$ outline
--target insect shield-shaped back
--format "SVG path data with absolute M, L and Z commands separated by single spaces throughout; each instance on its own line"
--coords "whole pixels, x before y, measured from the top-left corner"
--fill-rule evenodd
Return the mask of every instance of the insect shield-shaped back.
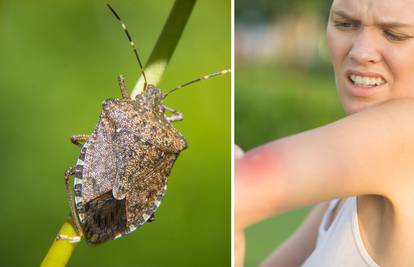
M 159 206 L 165 192 L 167 183 L 167 178 L 180 151 L 186 148 L 186 140 L 171 124 L 165 117 L 162 100 L 165 95 L 157 88 L 149 84 L 145 91 L 134 99 L 108 99 L 103 102 L 103 109 L 96 127 L 88 140 L 83 147 L 76 167 L 75 190 L 75 199 L 76 209 L 84 235 L 88 243 L 96 244 L 128 234 L 146 222 L 154 213 Z
M 182 120 L 182 114 L 163 105 L 162 101 L 169 94 L 183 87 L 199 81 L 230 72 L 230 70 L 223 70 L 196 79 L 174 88 L 166 93 L 151 85 L 146 86 L 145 90 L 134 99 L 130 99 L 122 76 L 117 77 L 123 99 L 109 99 L 104 101 L 102 105 L 103 109 L 101 113 L 96 127 L 91 135 L 80 135 L 72 136 L 71 141 L 77 145 L 85 141 L 76 165 L 68 169 L 65 173 L 65 183 L 70 205 L 71 214 L 77 230 L 82 233 L 88 243 L 97 244 L 126 235 L 152 218 L 164 195 L 167 183 L 167 178 L 179 153 L 187 147 L 185 138 L 171 125 L 172 121 Z M 120 22 L 125 33 L 132 47 L 146 84 L 146 77 L 134 43 L 125 25 L 112 7 L 108 5 L 109 9 Z M 75 196 L 74 202 L 68 178 L 75 175 L 73 191 Z M 71 242 L 75 242 L 80 239 L 63 236 L 58 236 Z M 165 114 L 165 108 L 174 114 L 168 118 Z

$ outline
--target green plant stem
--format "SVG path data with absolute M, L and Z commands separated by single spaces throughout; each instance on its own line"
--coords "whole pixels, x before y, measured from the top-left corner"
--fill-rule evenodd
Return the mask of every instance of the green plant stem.
M 144 69 L 148 83 L 157 86 L 160 81 L 163 74 L 175 49 L 195 4 L 196 0 L 176 0 L 162 31 L 146 65 L 145 65 Z M 141 74 L 131 94 L 131 98 L 135 98 L 135 96 L 141 93 L 144 88 L 144 79 Z
M 61 266 L 65 266 L 69 260 L 75 248 L 77 243 L 70 243 L 68 240 L 60 239 L 59 240 L 55 239 L 52 244 L 47 254 L 41 263 L 41 267 Z M 73 225 L 72 219 L 70 217 L 66 219 L 59 232 L 58 235 L 62 235 L 70 237 L 73 237 L 78 235 Z
M 176 0 L 162 31 L 159 37 L 156 45 L 145 67 L 145 73 L 149 83 L 154 85 L 158 84 L 176 47 L 186 24 L 190 16 L 196 0 Z M 71 243 L 66 240 L 59 239 L 61 240 L 54 240 L 47 254 L 41 264 L 42 267 L 58 266 L 65 266 L 69 260 L 76 246 L 76 243 Z M 59 235 L 65 235 L 71 237 L 78 235 L 74 227 L 71 219 L 69 217 L 62 226 L 58 234 Z M 143 90 L 144 86 L 144 79 L 141 75 L 131 95 L 133 98 Z

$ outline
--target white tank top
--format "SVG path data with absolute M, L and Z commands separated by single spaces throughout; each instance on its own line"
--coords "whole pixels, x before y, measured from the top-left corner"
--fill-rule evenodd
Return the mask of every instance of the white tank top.
M 303 264 L 302 267 L 380 267 L 370 256 L 364 246 L 361 237 L 358 224 L 357 209 L 357 196 L 347 197 L 344 204 L 337 214 L 327 230 L 325 228 L 339 199 L 331 200 L 328 208 L 324 215 L 319 227 L 319 231 L 315 248 L 313 252 Z

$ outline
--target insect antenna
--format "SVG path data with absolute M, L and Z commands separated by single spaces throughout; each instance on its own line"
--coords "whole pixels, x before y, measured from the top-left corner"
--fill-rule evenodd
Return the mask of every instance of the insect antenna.
M 107 5 L 108 7 L 113 14 L 118 20 L 121 24 L 122 28 L 124 31 L 127 37 L 132 48 L 139 65 L 141 70 L 141 72 L 144 78 L 145 84 L 144 89 L 147 84 L 147 81 L 145 73 L 143 69 L 143 66 L 139 57 L 138 54 L 137 50 L 130 34 L 127 29 L 126 25 L 123 22 L 120 17 L 112 7 L 108 4 Z
M 206 75 L 193 80 L 176 87 L 168 91 L 164 94 L 164 98 L 171 93 L 179 89 L 194 83 L 211 78 L 216 76 L 225 74 L 230 72 L 232 70 L 228 69 L 224 69 L 226 70 L 223 70 Z

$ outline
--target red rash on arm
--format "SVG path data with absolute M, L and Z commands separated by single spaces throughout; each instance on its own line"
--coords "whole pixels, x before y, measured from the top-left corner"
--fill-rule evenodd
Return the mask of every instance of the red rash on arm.
M 267 180 L 274 178 L 280 169 L 279 162 L 281 151 L 280 146 L 278 146 L 274 143 L 270 143 L 259 147 L 248 152 L 240 160 L 236 161 L 236 178 L 238 182 L 253 186 L 258 186 L 262 183 L 270 182 Z
M 414 141 L 414 123 L 412 123 L 414 111 L 414 100 L 394 100 L 351 115 L 327 125 L 279 139 L 246 153 L 244 157 L 235 162 L 236 210 L 236 227 L 246 227 L 267 217 L 289 210 L 317 203 L 338 197 L 373 194 L 385 196 L 393 201 L 401 202 L 402 192 L 407 191 L 410 197 L 413 193 L 407 190 L 407 185 L 412 183 Z
M 281 157 L 283 149 L 275 141 L 247 152 L 244 157 L 236 161 L 235 166 L 236 200 L 236 224 L 245 227 L 251 224 L 259 218 L 263 218 L 272 214 L 279 196 L 278 191 L 281 189 L 278 182 L 278 177 L 281 172 Z

